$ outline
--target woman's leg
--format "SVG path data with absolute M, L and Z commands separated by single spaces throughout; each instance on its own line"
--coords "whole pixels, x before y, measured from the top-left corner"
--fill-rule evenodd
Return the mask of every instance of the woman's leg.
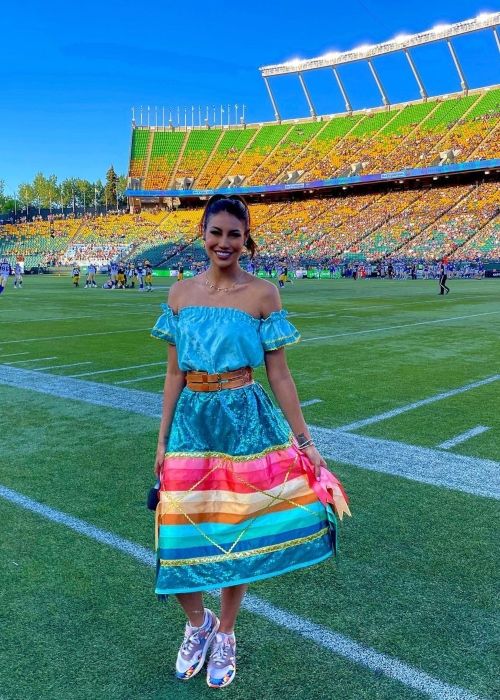
M 203 596 L 201 592 L 193 592 L 195 593 L 177 594 L 176 596 L 188 619 L 191 626 L 194 627 L 200 627 L 204 621 L 204 611 Z
M 221 611 L 219 632 L 227 634 L 233 633 L 236 620 L 241 604 L 243 598 L 248 587 L 246 584 L 242 584 L 221 589 Z

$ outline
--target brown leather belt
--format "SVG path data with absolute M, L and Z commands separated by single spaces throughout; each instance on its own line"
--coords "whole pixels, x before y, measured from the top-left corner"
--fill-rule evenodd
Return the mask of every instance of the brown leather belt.
M 236 389 L 253 383 L 253 373 L 251 367 L 244 367 L 236 370 L 220 373 L 210 374 L 204 371 L 186 371 L 186 377 L 187 387 L 193 391 L 202 391 L 206 392 L 219 391 L 225 389 Z

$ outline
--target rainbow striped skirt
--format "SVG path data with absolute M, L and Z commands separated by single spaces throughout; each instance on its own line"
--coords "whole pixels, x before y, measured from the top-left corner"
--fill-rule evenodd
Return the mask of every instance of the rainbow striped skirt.
M 337 517 L 349 512 L 346 496 L 339 481 L 327 470 L 323 468 L 320 481 L 315 478 L 312 463 L 296 446 L 288 426 L 261 386 L 255 383 L 238 389 L 210 393 L 194 392 L 186 388 L 181 393 L 172 422 L 161 477 L 160 498 L 156 513 L 156 545 L 157 561 L 156 592 L 159 596 L 207 590 L 257 581 L 321 562 L 337 551 Z

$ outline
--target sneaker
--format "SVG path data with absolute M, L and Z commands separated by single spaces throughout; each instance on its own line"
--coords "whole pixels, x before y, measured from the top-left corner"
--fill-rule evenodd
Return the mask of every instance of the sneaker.
M 216 688 L 223 688 L 227 686 L 234 680 L 236 671 L 236 642 L 234 634 L 229 635 L 221 634 L 216 634 L 213 644 L 207 668 L 207 683 L 209 687 Z
M 217 632 L 220 622 L 216 615 L 211 611 L 206 608 L 206 615 L 208 618 L 201 627 L 192 627 L 188 622 L 186 625 L 184 639 L 179 650 L 176 663 L 176 678 L 183 680 L 187 680 L 195 676 L 202 668 L 211 644 Z

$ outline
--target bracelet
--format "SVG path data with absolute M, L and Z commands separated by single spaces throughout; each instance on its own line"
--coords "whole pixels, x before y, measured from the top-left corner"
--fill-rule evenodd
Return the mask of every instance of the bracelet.
M 298 444 L 298 449 L 302 450 L 308 448 L 306 447 L 314 446 L 315 444 L 312 439 L 310 439 L 300 444 Z

